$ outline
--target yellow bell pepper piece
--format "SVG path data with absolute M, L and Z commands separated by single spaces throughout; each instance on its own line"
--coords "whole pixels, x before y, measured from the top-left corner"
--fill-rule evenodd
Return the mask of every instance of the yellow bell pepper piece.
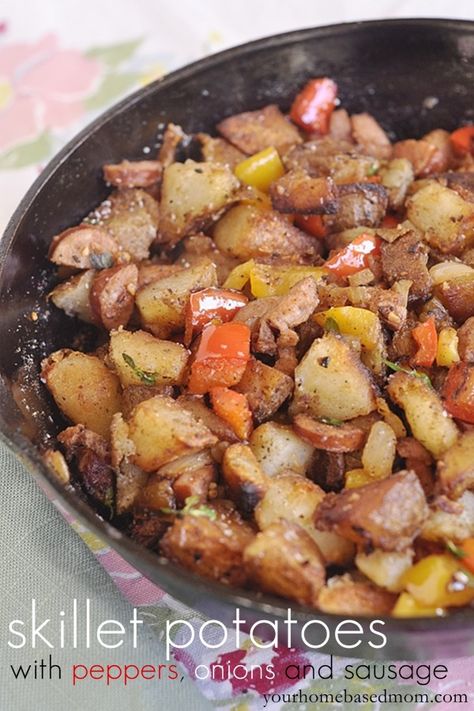
M 341 334 L 357 338 L 366 349 L 373 350 L 379 342 L 382 336 L 381 326 L 377 315 L 368 309 L 350 306 L 342 306 L 340 307 L 332 307 L 322 312 L 315 314 L 314 319 L 318 324 L 324 327 L 325 323 L 328 318 L 332 319 L 337 325 Z
M 441 329 L 438 336 L 436 362 L 438 366 L 445 366 L 449 367 L 455 363 L 460 361 L 460 357 L 458 351 L 458 338 L 456 330 L 452 327 L 446 327 Z
M 285 170 L 277 150 L 273 147 L 269 147 L 261 151 L 240 162 L 235 168 L 234 172 L 236 176 L 241 182 L 254 187 L 266 193 L 272 183 L 283 175 Z
M 392 616 L 400 618 L 419 617 L 426 617 L 443 616 L 445 612 L 444 608 L 428 607 L 420 604 L 413 596 L 406 592 L 402 592 L 399 597 L 392 611 Z
M 254 297 L 259 298 L 270 296 L 281 296 L 287 294 L 291 287 L 306 277 L 311 276 L 316 280 L 320 279 L 326 272 L 323 267 L 300 266 L 282 267 L 278 267 L 262 264 L 254 263 L 251 268 L 250 273 L 250 279 L 251 291 Z
M 241 290 L 246 285 L 250 278 L 250 273 L 254 263 L 253 259 L 236 266 L 229 274 L 223 285 L 223 288 Z
M 462 566 L 458 560 L 449 554 L 433 554 L 424 558 L 410 568 L 405 574 L 402 581 L 404 587 L 419 604 L 429 607 L 454 607 L 467 605 L 474 600 L 474 588 L 467 586 L 458 591 L 454 591 L 449 588 L 453 582 L 453 576 L 458 572 L 462 571 Z
M 345 488 L 349 489 L 354 488 L 358 488 L 367 484 L 373 483 L 376 480 L 362 468 L 347 471 L 345 475 Z

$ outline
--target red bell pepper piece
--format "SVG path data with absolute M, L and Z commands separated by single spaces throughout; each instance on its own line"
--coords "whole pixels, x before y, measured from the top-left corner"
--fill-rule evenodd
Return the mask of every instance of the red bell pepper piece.
M 466 362 L 457 362 L 449 370 L 443 386 L 442 393 L 446 410 L 454 417 L 469 423 L 474 424 L 474 365 Z
M 468 125 L 460 128 L 451 133 L 450 138 L 451 144 L 456 152 L 461 155 L 474 154 L 474 125 Z
M 474 537 L 470 538 L 466 539 L 461 543 L 460 548 L 463 554 L 461 560 L 463 566 L 464 566 L 474 574 Z
M 413 366 L 431 367 L 436 357 L 438 340 L 434 316 L 430 316 L 425 322 L 421 323 L 411 330 L 412 335 L 419 348 L 411 361 Z
M 323 238 L 327 235 L 327 230 L 322 219 L 321 215 L 298 215 L 295 219 L 295 225 L 309 234 L 318 238 Z
M 356 273 L 366 268 L 370 267 L 372 257 L 380 255 L 381 245 L 381 239 L 374 235 L 362 233 L 343 249 L 339 251 L 327 260 L 324 266 L 339 277 L 346 277 Z
M 229 424 L 239 438 L 243 440 L 249 439 L 252 429 L 252 415 L 246 395 L 235 391 L 225 387 L 214 387 L 210 392 L 212 407 L 215 413 Z
M 292 105 L 290 112 L 290 118 L 300 127 L 309 132 L 315 132 L 323 135 L 328 133 L 330 118 L 335 106 L 335 102 L 337 95 L 337 86 L 335 82 L 327 77 L 311 79 L 296 97 Z
M 196 333 L 200 333 L 204 327 L 213 322 L 226 322 L 231 320 L 240 309 L 248 303 L 248 299 L 244 294 L 233 290 L 210 287 L 190 294 L 186 310 L 185 329 L 185 343 L 189 344 Z
M 250 329 L 246 324 L 237 322 L 230 322 L 217 325 L 208 325 L 202 333 L 200 342 L 192 364 L 188 383 L 189 391 L 198 394 L 203 394 L 217 386 L 229 387 L 238 384 L 244 372 L 250 356 Z

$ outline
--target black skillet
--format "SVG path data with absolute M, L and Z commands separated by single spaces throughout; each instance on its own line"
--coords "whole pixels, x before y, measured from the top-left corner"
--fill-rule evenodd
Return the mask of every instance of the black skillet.
M 182 125 L 186 131 L 212 130 L 218 118 L 275 102 L 285 110 L 298 89 L 312 76 L 330 75 L 337 81 L 344 106 L 351 112 L 371 111 L 394 138 L 419 136 L 436 127 L 453 129 L 464 122 L 473 121 L 474 23 L 448 20 L 396 20 L 347 24 L 298 31 L 261 40 L 220 53 L 186 67 L 139 91 L 105 113 L 72 141 L 50 162 L 22 201 L 7 227 L 0 249 L 0 428 L 4 439 L 32 473 L 34 478 L 142 573 L 178 599 L 209 616 L 230 624 L 236 605 L 247 620 L 285 619 L 287 607 L 282 601 L 224 587 L 195 577 L 141 548 L 96 515 L 90 507 L 57 484 L 40 459 L 37 442 L 56 432 L 61 424 L 57 411 L 36 381 L 36 364 L 47 353 L 69 344 L 77 325 L 58 311 L 46 307 L 43 297 L 55 278 L 46 257 L 50 237 L 80 220 L 108 193 L 101 179 L 102 163 L 144 157 L 144 145 L 155 151 L 162 124 L 171 121 Z M 474 611 L 464 610 L 442 619 L 387 620 L 388 644 L 381 650 L 375 650 L 366 641 L 351 653 L 372 658 L 415 658 L 454 657 L 474 654 Z M 317 616 L 333 630 L 340 618 L 293 606 L 293 613 L 302 624 Z M 330 643 L 321 651 L 343 653 L 336 644 Z M 18 367 L 24 367 L 20 387 L 14 383 Z M 40 315 L 36 322 L 29 317 L 34 310 Z

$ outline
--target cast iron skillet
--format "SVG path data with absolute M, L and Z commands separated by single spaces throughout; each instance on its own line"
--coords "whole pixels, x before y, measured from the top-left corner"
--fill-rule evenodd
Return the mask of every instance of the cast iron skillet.
M 209 616 L 231 624 L 236 605 L 247 621 L 285 619 L 288 605 L 283 601 L 235 590 L 195 577 L 140 547 L 97 516 L 75 493 L 63 490 L 42 463 L 37 444 L 64 426 L 53 404 L 37 382 L 37 361 L 52 351 L 70 344 L 77 325 L 57 310 L 46 306 L 43 297 L 55 278 L 46 256 L 51 236 L 80 221 L 108 193 L 100 176 L 102 163 L 144 157 L 143 146 L 151 147 L 153 155 L 163 124 L 170 120 L 183 126 L 186 131 L 212 130 L 218 118 L 275 102 L 285 110 L 297 90 L 311 76 L 328 75 L 336 79 L 344 106 L 352 112 L 371 111 L 394 138 L 419 136 L 436 127 L 451 129 L 473 119 L 474 23 L 445 20 L 398 20 L 347 24 L 298 31 L 261 40 L 220 53 L 179 70 L 128 97 L 87 127 L 51 161 L 18 207 L 6 230 L 0 249 L 0 427 L 4 440 L 22 460 L 38 482 L 140 571 L 179 600 Z M 387 620 L 388 644 L 377 652 L 366 641 L 350 653 L 360 656 L 399 659 L 463 656 L 474 653 L 474 611 L 463 611 L 443 619 Z M 341 618 L 292 605 L 293 613 L 302 624 L 313 618 L 324 620 L 332 631 Z M 306 635 L 310 643 L 317 644 L 322 637 L 320 627 Z M 331 642 L 320 651 L 342 653 L 342 648 Z M 21 386 L 15 381 L 18 368 L 22 366 Z M 27 316 L 36 310 L 40 317 L 35 323 Z M 297 627 L 294 642 L 299 644 Z

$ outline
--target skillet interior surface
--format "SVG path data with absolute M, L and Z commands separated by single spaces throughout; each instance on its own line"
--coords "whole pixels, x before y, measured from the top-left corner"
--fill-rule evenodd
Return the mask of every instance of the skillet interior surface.
M 64 425 L 52 402 L 37 381 L 37 364 L 46 353 L 71 344 L 79 325 L 45 302 L 44 295 L 56 279 L 46 258 L 50 237 L 81 219 L 108 194 L 101 178 L 101 165 L 107 162 L 146 157 L 142 148 L 149 147 L 153 156 L 166 122 L 180 123 L 186 132 L 212 131 L 218 119 L 240 111 L 255 109 L 273 102 L 285 110 L 301 85 L 312 76 L 329 75 L 337 81 L 342 104 L 351 112 L 370 111 L 393 138 L 417 137 L 436 127 L 451 129 L 474 118 L 472 91 L 474 72 L 474 23 L 444 20 L 399 20 L 349 24 L 298 31 L 253 42 L 190 65 L 135 93 L 97 119 L 51 161 L 20 204 L 5 232 L 0 248 L 0 427 L 3 437 L 41 484 L 145 575 L 180 600 L 214 618 L 231 623 L 236 605 L 242 609 L 247 620 L 286 618 L 287 605 L 280 600 L 255 595 L 199 579 L 138 546 L 100 518 L 72 492 L 64 491 L 43 465 L 37 445 L 52 436 Z M 357 656 L 399 659 L 460 656 L 474 653 L 474 611 L 463 611 L 445 619 L 387 620 L 388 644 L 376 651 L 365 642 L 356 649 Z M 340 618 L 293 606 L 293 614 L 303 623 L 315 617 L 326 622 L 333 631 Z M 321 651 L 341 653 L 342 649 L 330 641 Z M 321 638 L 321 630 L 314 632 L 313 644 Z M 40 316 L 35 322 L 29 316 L 33 310 Z

